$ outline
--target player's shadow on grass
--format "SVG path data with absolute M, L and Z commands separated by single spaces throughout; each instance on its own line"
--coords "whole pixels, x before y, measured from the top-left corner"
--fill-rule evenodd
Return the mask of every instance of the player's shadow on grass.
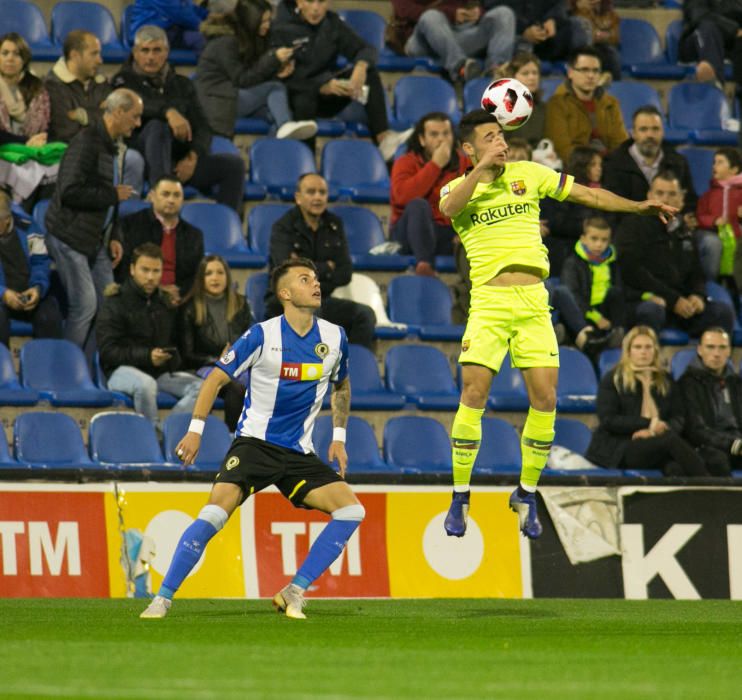
M 455 615 L 458 618 L 474 618 L 491 617 L 506 618 L 511 617 L 525 619 L 537 619 L 557 618 L 561 616 L 550 610 L 526 609 L 509 609 L 487 608 L 478 608 L 476 609 L 468 609 Z

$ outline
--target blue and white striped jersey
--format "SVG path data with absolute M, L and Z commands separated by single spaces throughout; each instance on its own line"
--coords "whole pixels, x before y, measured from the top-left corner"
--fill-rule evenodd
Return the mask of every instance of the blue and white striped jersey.
M 247 371 L 248 377 L 244 408 L 237 425 L 236 436 L 253 437 L 303 453 L 313 453 L 312 431 L 329 383 L 343 380 L 348 375 L 348 344 L 345 332 L 341 327 L 321 319 L 316 319 L 310 331 L 303 338 L 295 332 L 282 315 L 253 326 L 236 341 L 230 350 L 221 357 L 216 366 L 235 379 Z

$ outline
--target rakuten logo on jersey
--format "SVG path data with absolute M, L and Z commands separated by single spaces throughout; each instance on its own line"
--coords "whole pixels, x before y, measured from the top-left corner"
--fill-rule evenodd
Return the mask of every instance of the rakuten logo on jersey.
M 107 597 L 109 593 L 107 551 L 103 498 L 101 493 L 5 492 L 0 494 L 0 597 Z

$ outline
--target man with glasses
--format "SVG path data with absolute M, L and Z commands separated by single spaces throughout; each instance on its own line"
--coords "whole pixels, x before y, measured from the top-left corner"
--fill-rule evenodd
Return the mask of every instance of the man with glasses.
M 575 51 L 568 60 L 567 79 L 557 89 L 546 105 L 546 137 L 552 140 L 559 156 L 566 164 L 575 146 L 592 145 L 604 153 L 616 148 L 628 138 L 618 100 L 598 85 L 602 69 L 600 55 L 590 46 Z

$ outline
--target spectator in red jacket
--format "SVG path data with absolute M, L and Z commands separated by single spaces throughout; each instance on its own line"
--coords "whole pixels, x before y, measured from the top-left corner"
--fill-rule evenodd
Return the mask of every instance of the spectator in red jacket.
M 455 234 L 449 219 L 442 215 L 438 206 L 440 189 L 448 182 L 464 173 L 471 163 L 465 154 L 457 149 L 453 126 L 448 114 L 433 112 L 425 115 L 418 121 L 408 141 L 408 151 L 394 162 L 391 175 L 391 238 L 402 245 L 402 253 L 415 255 L 417 274 L 431 276 L 435 275 L 433 266 L 435 255 L 453 255 L 453 242 Z

